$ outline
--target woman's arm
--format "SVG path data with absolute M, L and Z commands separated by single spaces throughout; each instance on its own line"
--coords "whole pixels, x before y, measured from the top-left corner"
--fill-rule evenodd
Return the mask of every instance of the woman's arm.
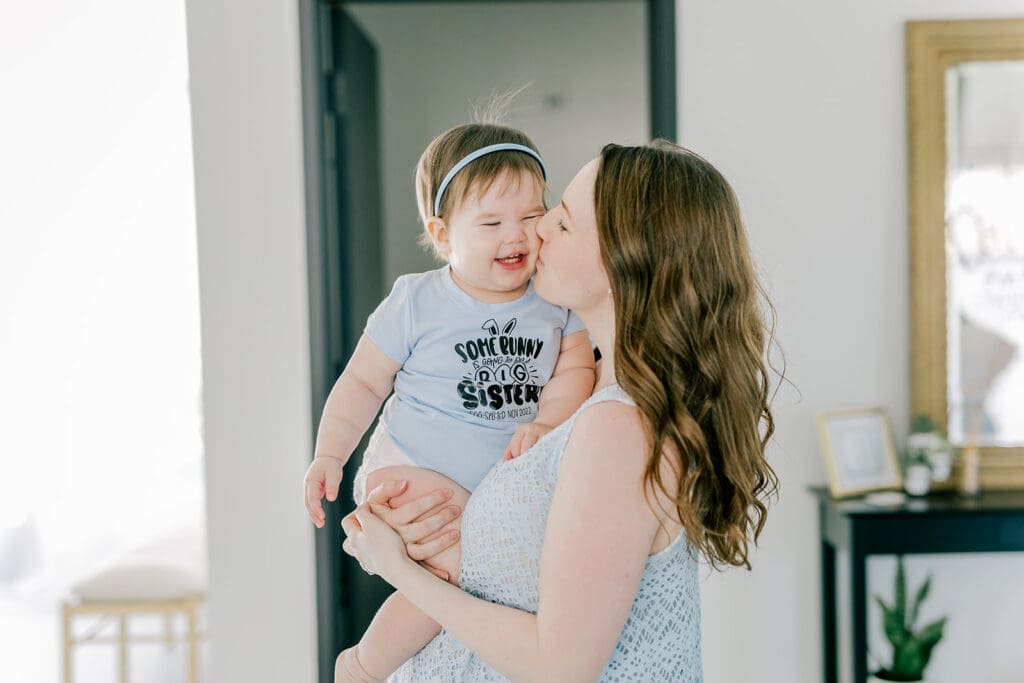
M 631 608 L 659 524 L 646 502 L 642 487 L 646 448 L 642 429 L 636 409 L 617 402 L 605 402 L 587 409 L 578 417 L 563 458 L 545 534 L 540 571 L 539 606 L 537 615 L 478 599 L 442 581 L 407 558 L 400 538 L 364 507 L 357 512 L 365 533 L 348 527 L 361 560 L 387 580 L 496 670 L 514 680 L 592 681 L 600 675 L 609 658 Z

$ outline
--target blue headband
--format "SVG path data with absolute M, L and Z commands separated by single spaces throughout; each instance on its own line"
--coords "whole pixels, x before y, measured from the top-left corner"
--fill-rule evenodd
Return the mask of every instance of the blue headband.
M 534 158 L 538 162 L 546 181 L 546 169 L 541 158 L 537 152 L 530 148 L 522 145 L 511 143 L 502 143 L 488 146 L 479 149 L 462 158 L 447 174 L 442 181 L 436 195 L 434 205 L 434 216 L 439 214 L 440 206 L 444 193 L 450 183 L 459 171 L 474 160 L 491 153 L 502 151 L 517 151 L 525 153 Z

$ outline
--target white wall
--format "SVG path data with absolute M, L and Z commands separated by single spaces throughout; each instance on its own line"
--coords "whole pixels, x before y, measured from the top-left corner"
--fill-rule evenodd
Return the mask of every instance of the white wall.
M 492 94 L 534 84 L 515 100 L 506 123 L 524 129 L 539 148 L 549 172 L 550 195 L 556 201 L 575 172 L 608 142 L 639 144 L 649 137 L 649 117 L 644 4 L 639 2 L 573 2 L 531 4 L 507 3 L 458 4 L 355 4 L 348 9 L 375 42 L 378 48 L 385 229 L 385 292 L 398 275 L 437 267 L 433 257 L 415 243 L 420 230 L 413 188 L 414 166 L 429 141 L 446 129 L 471 120 L 473 102 L 485 101 Z
M 710 0 L 680 0 L 677 20 L 680 55 L 680 126 L 682 142 L 709 158 L 735 184 L 756 254 L 779 311 L 779 338 L 788 359 L 787 374 L 800 390 L 784 389 L 775 407 L 779 432 L 770 457 L 782 480 L 782 500 L 773 510 L 751 573 L 735 570 L 709 578 L 704 585 L 704 649 L 708 681 L 810 681 L 822 679 L 816 507 L 804 487 L 826 481 L 812 421 L 816 411 L 877 404 L 887 411 L 900 438 L 908 426 L 908 275 L 903 24 L 904 20 L 1024 15 L 1022 0 L 978 0 L 968 14 L 967 3 L 949 0 L 846 3 L 803 0 L 769 3 Z M 1018 588 L 1024 560 L 1020 555 L 915 556 L 906 563 L 914 586 L 929 570 L 935 575 L 924 618 L 950 614 L 945 638 L 934 653 L 928 681 L 1019 681 L 1024 664 L 1018 636 L 1024 629 L 1024 596 Z M 894 562 L 887 557 L 869 563 L 870 592 L 890 596 Z M 871 611 L 872 650 L 889 655 Z
M 210 589 L 210 681 L 315 681 L 315 590 L 313 530 L 301 502 L 301 480 L 312 451 L 308 317 L 297 3 L 232 0 L 186 0 L 191 83 L 201 310 Z

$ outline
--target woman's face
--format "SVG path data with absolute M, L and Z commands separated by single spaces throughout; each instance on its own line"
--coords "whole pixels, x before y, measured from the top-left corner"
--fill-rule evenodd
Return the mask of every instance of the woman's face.
M 581 169 L 566 188 L 561 203 L 550 210 L 537 224 L 537 233 L 541 240 L 540 252 L 536 261 L 537 272 L 534 278 L 534 287 L 538 294 L 549 302 L 570 308 L 578 312 L 589 310 L 608 297 L 608 280 L 601 261 L 594 203 L 594 191 L 599 159 L 594 159 Z

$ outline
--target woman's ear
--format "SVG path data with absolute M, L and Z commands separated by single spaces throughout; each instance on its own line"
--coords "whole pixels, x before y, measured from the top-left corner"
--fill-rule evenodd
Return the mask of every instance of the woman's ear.
M 425 221 L 425 229 L 432 241 L 437 252 L 444 255 L 448 254 L 450 250 L 449 237 L 449 232 L 444 220 L 436 216 L 432 216 Z

